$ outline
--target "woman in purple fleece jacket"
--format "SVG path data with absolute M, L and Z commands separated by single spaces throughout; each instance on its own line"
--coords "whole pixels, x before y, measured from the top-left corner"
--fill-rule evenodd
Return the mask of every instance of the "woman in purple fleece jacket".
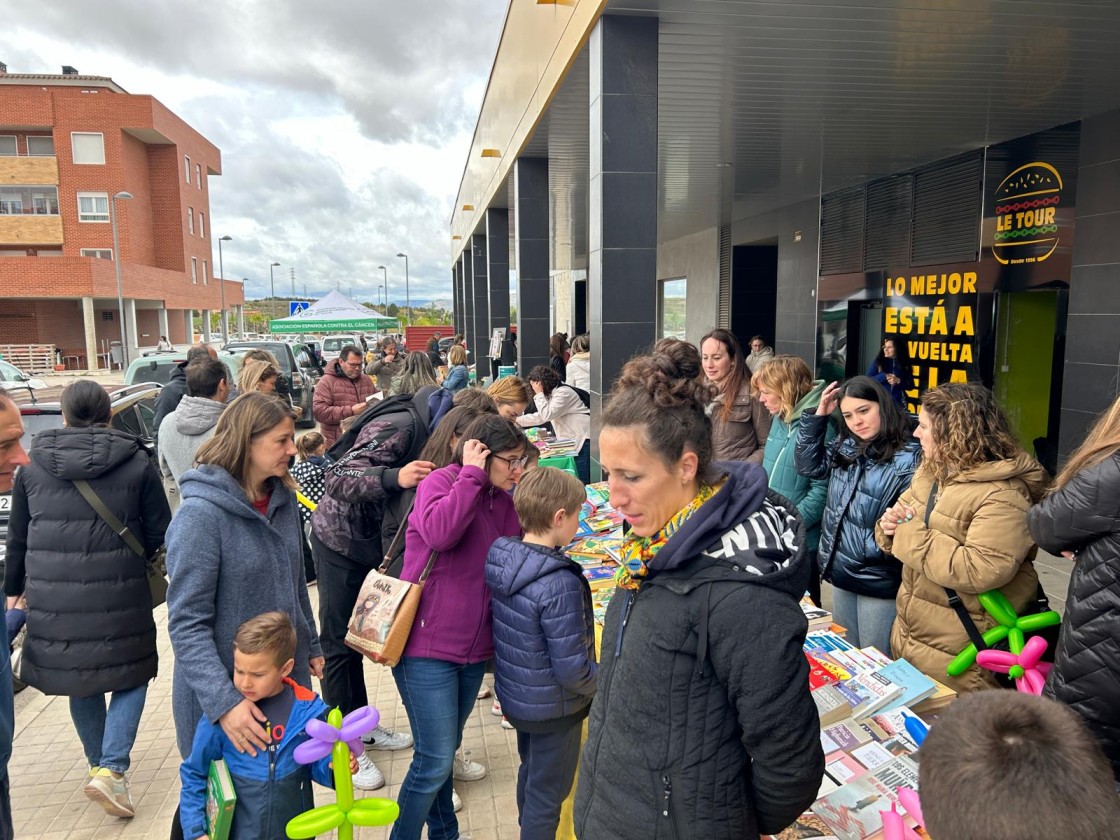
M 418 840 L 426 821 L 430 840 L 454 840 L 460 836 L 452 804 L 452 768 L 466 720 L 475 705 L 487 662 L 493 656 L 490 593 L 483 577 L 488 550 L 499 537 L 522 534 L 510 492 L 525 466 L 528 441 L 517 425 L 496 415 L 482 416 L 470 424 L 456 448 L 453 464 L 431 473 L 419 483 L 406 534 L 402 579 L 418 582 L 433 551 L 438 555 L 424 586 L 423 595 L 403 657 L 393 672 L 415 739 L 414 756 L 399 793 L 400 814 L 389 840 Z

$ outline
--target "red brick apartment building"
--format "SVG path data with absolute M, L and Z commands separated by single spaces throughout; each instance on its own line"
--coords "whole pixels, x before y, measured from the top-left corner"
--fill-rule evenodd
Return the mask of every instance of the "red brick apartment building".
M 129 94 L 108 77 L 86 76 L 67 66 L 60 75 L 10 73 L 0 62 L 0 344 L 53 344 L 78 367 L 106 367 L 109 342 L 120 340 L 120 317 L 115 259 L 120 259 L 129 358 L 135 358 L 138 347 L 154 346 L 163 334 L 176 344 L 192 341 L 192 311 L 202 311 L 208 329 L 210 311 L 222 309 L 209 206 L 209 178 L 221 174 L 220 150 L 152 96 Z M 244 297 L 241 283 L 225 281 L 225 307 L 239 316 Z M 114 254 L 111 216 L 116 212 L 121 254 Z M 132 199 L 113 197 L 127 191 Z

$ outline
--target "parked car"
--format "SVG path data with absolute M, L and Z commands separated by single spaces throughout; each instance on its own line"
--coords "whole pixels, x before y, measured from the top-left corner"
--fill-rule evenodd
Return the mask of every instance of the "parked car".
M 126 371 L 125 378 L 125 385 L 149 382 L 165 385 L 169 382 L 175 367 L 186 360 L 186 350 L 149 355 L 133 360 Z M 244 351 L 232 352 L 223 350 L 218 352 L 218 359 L 226 365 L 230 372 L 230 382 L 234 384 L 242 366 Z
M 322 348 L 322 356 L 324 364 L 328 364 L 337 359 L 342 348 L 348 345 L 353 345 L 361 349 L 363 348 L 363 343 L 359 334 L 340 334 L 327 336 L 323 339 Z
M 111 426 L 136 436 L 154 452 L 153 422 L 155 410 L 155 403 L 162 386 L 153 382 L 144 382 L 132 385 L 108 387 L 111 400 Z M 60 403 L 55 401 L 22 402 L 16 392 L 15 397 L 19 405 L 24 431 L 21 444 L 26 451 L 31 450 L 35 436 L 46 430 L 61 428 L 63 421 Z M 11 499 L 10 493 L 0 494 L 0 570 L 4 561 Z
M 33 394 L 35 390 L 40 390 L 46 388 L 46 383 L 25 373 L 15 366 L 7 362 L 0 360 L 0 387 L 7 391 L 15 392 L 24 391 Z
M 300 364 L 298 357 L 301 353 L 307 355 L 302 345 L 292 345 L 282 341 L 231 341 L 223 347 L 223 351 L 245 351 L 253 348 L 268 350 L 278 361 L 281 373 L 286 376 L 290 384 L 293 403 L 302 410 L 297 425 L 303 428 L 313 428 L 315 424 L 312 409 L 313 391 L 319 375 L 317 368 L 310 364 Z

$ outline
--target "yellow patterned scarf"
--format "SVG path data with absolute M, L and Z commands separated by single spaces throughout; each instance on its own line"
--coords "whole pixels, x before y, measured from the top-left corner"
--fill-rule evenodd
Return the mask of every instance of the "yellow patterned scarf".
M 712 486 L 701 484 L 698 493 L 686 506 L 679 511 L 654 535 L 647 537 L 640 537 L 630 534 L 624 539 L 621 551 L 622 561 L 615 577 L 615 583 L 620 588 L 637 590 L 644 579 L 648 576 L 648 565 L 664 545 L 694 513 L 722 487 L 725 479 Z

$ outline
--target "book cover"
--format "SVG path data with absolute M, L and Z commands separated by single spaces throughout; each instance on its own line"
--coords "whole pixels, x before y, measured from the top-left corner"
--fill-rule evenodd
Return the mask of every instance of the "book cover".
M 832 624 L 832 614 L 826 610 L 813 604 L 809 598 L 806 597 L 800 601 L 800 606 L 808 622 L 809 630 L 826 629 Z
M 903 694 L 903 688 L 889 679 L 879 671 L 874 671 L 859 675 L 854 679 L 874 698 L 868 707 L 863 710 L 862 715 L 870 715 L 884 708 Z
M 831 650 L 846 651 L 855 650 L 855 647 L 840 635 L 830 630 L 823 630 L 810 633 L 807 636 L 805 646 L 807 649 L 816 648 L 820 648 L 824 650 Z
M 211 763 L 208 773 L 206 792 L 207 837 L 211 840 L 228 840 L 232 823 L 233 812 L 237 798 L 228 769 L 224 760 L 220 759 Z
M 892 662 L 879 668 L 878 673 L 903 689 L 901 695 L 882 707 L 885 712 L 901 706 L 912 706 L 934 695 L 937 691 L 937 684 L 906 660 L 901 659 Z
M 899 786 L 917 789 L 918 765 L 908 756 L 902 756 L 860 776 L 814 803 L 811 810 L 824 820 L 840 840 L 867 840 L 883 831 L 880 811 L 889 810 L 895 803 L 900 813 L 905 813 L 905 809 L 898 801 L 896 790 Z
M 817 708 L 820 726 L 828 726 L 842 720 L 850 715 L 850 709 L 844 697 L 834 685 L 825 685 L 811 691 L 811 696 Z
M 809 675 L 810 690 L 815 690 L 823 686 L 835 684 L 839 679 L 826 669 L 810 654 L 806 652 L 805 655 L 810 668 Z
M 831 656 L 829 651 L 817 648 L 811 649 L 805 647 L 805 652 L 812 656 L 813 660 L 830 673 L 838 680 L 842 681 L 850 679 L 853 675 L 850 671 L 837 663 Z
M 769 836 L 769 840 L 839 840 L 836 836 L 822 819 L 810 811 L 807 811 L 790 826 L 778 834 Z
M 867 772 L 868 768 L 855 759 L 852 755 L 843 751 L 838 751 L 825 756 L 825 769 L 828 776 L 839 786 L 851 781 Z

